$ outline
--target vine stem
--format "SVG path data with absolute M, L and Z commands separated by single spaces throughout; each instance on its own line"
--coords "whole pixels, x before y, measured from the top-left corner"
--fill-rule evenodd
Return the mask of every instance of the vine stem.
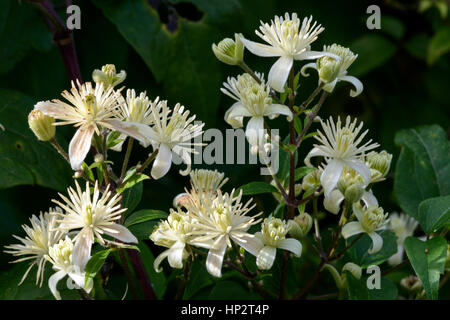
M 156 149 L 149 157 L 136 171 L 136 173 L 140 173 L 145 170 L 156 157 L 158 153 L 159 149 Z
M 118 253 L 125 275 L 126 276 L 129 287 L 134 299 L 138 299 L 137 291 L 133 281 L 131 273 L 125 256 L 124 251 L 121 247 L 118 251 Z
M 296 149 L 300 146 L 302 139 L 306 134 L 306 133 L 309 129 L 313 121 L 318 114 L 328 94 L 325 90 L 321 96 L 317 105 L 314 109 L 313 114 L 309 115 L 309 119 L 307 123 L 300 134 L 295 141 Z
M 324 83 L 322 82 L 320 82 L 319 86 L 315 89 L 311 95 L 302 103 L 297 114 L 299 114 L 309 106 L 309 105 L 315 97 L 319 94 L 322 89 L 324 85 Z
M 72 33 L 67 27 L 54 8 L 53 4 L 48 0 L 27 0 L 42 12 L 47 26 L 52 35 L 54 41 L 58 47 L 66 68 L 66 70 L 71 81 L 79 80 L 82 83 L 82 79 Z
M 295 198 L 295 152 L 290 151 L 289 172 L 289 188 L 288 199 L 289 199 L 288 203 L 287 218 L 292 219 L 294 215 L 295 206 L 293 205 Z M 289 74 L 289 85 L 290 89 L 289 96 L 289 108 L 294 115 L 294 108 L 293 110 L 295 97 L 294 78 L 294 68 L 292 67 Z M 294 116 L 289 123 L 289 128 L 290 135 L 289 137 L 290 143 L 292 146 L 295 142 Z
M 123 164 L 121 172 L 120 181 L 122 181 L 125 176 L 125 175 L 130 157 L 133 146 L 134 140 L 132 137 L 129 137 L 127 148 Z

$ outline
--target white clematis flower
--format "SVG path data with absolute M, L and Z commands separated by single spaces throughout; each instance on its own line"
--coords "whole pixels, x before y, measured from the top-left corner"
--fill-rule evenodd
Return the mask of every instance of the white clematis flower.
M 58 225 L 56 218 L 51 212 L 61 212 L 61 208 L 49 209 L 50 212 L 40 213 L 39 217 L 34 215 L 30 218 L 31 226 L 23 225 L 22 227 L 26 234 L 26 238 L 19 237 L 14 235 L 14 237 L 23 244 L 13 244 L 5 247 L 5 253 L 8 253 L 20 258 L 12 262 L 15 263 L 25 261 L 31 261 L 27 270 L 19 283 L 20 286 L 23 282 L 34 265 L 37 265 L 38 270 L 37 271 L 36 282 L 41 288 L 44 277 L 44 269 L 46 261 L 44 257 L 49 252 L 49 248 L 59 241 L 62 237 L 63 233 L 55 229 Z
M 291 238 L 286 238 L 286 234 L 288 233 L 288 227 L 285 221 L 272 217 L 268 219 L 265 219 L 261 226 L 261 232 L 254 234 L 264 243 L 264 247 L 258 252 L 256 263 L 259 269 L 264 270 L 269 270 L 272 266 L 275 260 L 277 248 L 283 249 L 292 252 L 296 257 L 300 257 L 302 252 L 302 245 L 297 239 Z
M 93 282 L 90 282 L 86 288 L 85 283 L 85 274 L 84 269 L 86 264 L 78 265 L 74 263 L 73 256 L 74 245 L 71 239 L 67 235 L 66 238 L 61 240 L 57 243 L 50 247 L 47 255 L 45 255 L 45 259 L 52 263 L 53 268 L 56 272 L 49 279 L 48 284 L 52 293 L 57 300 L 62 300 L 57 287 L 58 282 L 68 274 L 67 287 L 72 289 L 75 288 L 83 288 L 88 293 L 92 290 Z M 75 282 L 75 285 L 71 282 Z
M 262 242 L 254 235 L 247 233 L 247 231 L 251 226 L 260 222 L 255 218 L 263 213 L 250 217 L 245 215 L 256 206 L 254 205 L 250 206 L 252 199 L 245 204 L 241 203 L 242 190 L 238 196 L 233 196 L 234 190 L 230 194 L 222 192 L 218 189 L 217 196 L 213 199 L 198 198 L 199 202 L 189 207 L 189 213 L 194 223 L 193 231 L 189 234 L 193 236 L 190 244 L 196 246 L 209 249 L 206 264 L 207 271 L 212 275 L 217 277 L 221 277 L 221 271 L 225 252 L 227 247 L 232 247 L 231 240 L 256 257 L 263 246 Z
M 184 175 L 190 173 L 191 162 L 190 153 L 196 153 L 194 147 L 203 144 L 190 141 L 203 133 L 202 129 L 205 123 L 194 124 L 195 116 L 188 117 L 190 112 L 178 103 L 172 111 L 167 105 L 167 101 L 161 101 L 151 106 L 151 112 L 150 117 L 154 125 L 151 129 L 147 137 L 151 141 L 154 150 L 158 149 L 158 153 L 152 167 L 151 174 L 154 179 L 159 179 L 165 175 L 170 169 L 173 157 L 172 152 L 179 156 L 187 166 L 186 170 L 179 172 Z
M 250 117 L 245 133 L 248 141 L 252 147 L 260 148 L 265 143 L 264 134 L 264 116 L 273 119 L 281 115 L 285 115 L 290 122 L 294 116 L 291 111 L 287 106 L 280 104 L 274 104 L 270 94 L 270 89 L 265 83 L 262 75 L 256 73 L 261 82 L 259 83 L 250 75 L 246 73 L 235 78 L 230 76 L 225 84 L 223 83 L 224 88 L 220 88 L 222 92 L 237 101 L 229 109 L 225 115 L 225 121 L 234 128 L 239 128 L 243 126 L 243 117 Z
M 112 86 L 105 90 L 102 83 L 96 85 L 94 90 L 90 82 L 82 84 L 78 82 L 76 87 L 72 81 L 72 87 L 71 92 L 65 91 L 61 94 L 69 103 L 56 99 L 51 101 L 39 102 L 35 105 L 35 109 L 39 110 L 44 114 L 60 120 L 62 122 L 56 122 L 55 125 L 63 125 L 72 124 L 78 128 L 69 145 L 69 156 L 72 169 L 77 170 L 81 169 L 81 165 L 89 151 L 94 133 L 100 135 L 100 129 L 104 127 L 113 130 L 119 131 L 140 141 L 145 145 L 149 143 L 146 137 L 148 134 L 149 127 L 143 124 L 132 122 L 127 122 L 117 119 L 118 110 L 118 106 L 123 99 L 119 92 L 114 91 Z
M 183 266 L 183 260 L 188 257 L 188 252 L 184 249 L 189 238 L 188 234 L 191 230 L 191 223 L 189 215 L 178 209 L 178 211 L 171 209 L 171 212 L 167 220 L 160 222 L 150 236 L 150 239 L 157 245 L 169 248 L 160 254 L 154 261 L 154 269 L 158 272 L 162 271 L 159 266 L 163 259 L 167 257 L 171 267 L 181 269 Z
M 377 143 L 371 143 L 372 139 L 361 146 L 358 146 L 367 133 L 368 129 L 358 136 L 363 126 L 363 122 L 356 128 L 356 118 L 352 123 L 349 115 L 346 120 L 345 126 L 342 125 L 339 117 L 336 125 L 331 117 L 326 123 L 322 121 L 321 122 L 324 133 L 318 131 L 318 135 L 314 136 L 321 144 L 315 144 L 313 149 L 309 153 L 305 159 L 305 164 L 311 168 L 310 158 L 318 156 L 324 156 L 327 163 L 321 175 L 320 180 L 325 192 L 325 196 L 329 196 L 331 192 L 336 186 L 345 166 L 352 168 L 361 175 L 367 186 L 370 183 L 371 177 L 370 169 L 360 159 L 364 153 L 379 146 Z
M 77 181 L 75 181 L 76 189 L 68 188 L 69 198 L 59 193 L 64 203 L 56 200 L 52 200 L 65 210 L 65 214 L 57 213 L 62 218 L 58 221 L 60 224 L 58 229 L 64 231 L 80 229 L 74 239 L 75 243 L 73 255 L 73 260 L 75 264 L 80 265 L 86 264 L 91 254 L 91 248 L 95 238 L 100 244 L 105 245 L 105 241 L 102 235 L 105 234 L 124 242 L 129 243 L 138 243 L 137 239 L 127 228 L 115 222 L 121 218 L 121 213 L 127 210 L 126 208 L 121 209 L 120 203 L 121 197 L 119 194 L 112 195 L 108 185 L 106 190 L 100 197 L 100 192 L 98 186 L 98 182 L 95 183 L 93 194 L 91 199 L 89 184 L 90 183 L 86 182 L 86 190 L 82 191 Z
M 363 233 L 367 233 L 371 237 L 373 244 L 371 248 L 368 252 L 369 254 L 373 254 L 377 252 L 382 249 L 383 243 L 383 239 L 378 233 L 374 232 L 384 227 L 388 221 L 387 220 L 388 213 L 385 214 L 382 208 L 377 206 L 364 207 L 364 209 L 359 202 L 354 204 L 353 205 L 353 211 L 358 221 L 353 221 L 346 224 L 342 229 L 342 234 L 345 239 L 358 234 Z
M 336 84 L 340 81 L 350 82 L 355 87 L 355 91 L 353 90 L 350 91 L 350 97 L 357 97 L 363 90 L 363 83 L 355 77 L 347 75 L 347 70 L 356 59 L 358 55 L 353 53 L 350 49 L 336 44 L 329 46 L 324 46 L 324 52 L 328 52 L 338 56 L 342 59 L 337 60 L 329 56 L 322 57 L 317 60 L 317 63 L 309 63 L 302 67 L 301 71 L 302 75 L 306 77 L 310 75 L 305 72 L 309 67 L 318 70 L 320 80 L 326 83 L 322 89 L 328 92 L 332 92 Z
M 124 121 L 138 123 L 146 125 L 150 125 L 153 123 L 153 119 L 151 116 L 151 106 L 156 105 L 159 101 L 159 97 L 156 98 L 155 101 L 151 101 L 147 96 L 145 92 L 141 92 L 138 97 L 134 89 L 128 89 L 127 91 L 126 102 L 119 104 L 119 111 L 117 116 L 119 119 Z M 122 146 L 127 136 L 126 134 L 122 133 L 118 139 L 122 141 L 110 149 L 121 152 Z M 149 144 L 141 142 L 141 144 L 145 147 Z
M 407 237 L 412 236 L 414 232 L 418 225 L 418 222 L 413 218 L 405 214 L 392 213 L 390 216 L 389 223 L 387 227 L 394 232 L 397 237 L 397 253 L 392 256 L 387 260 L 390 265 L 396 265 L 400 264 L 403 260 L 404 250 L 404 242 Z
M 269 45 L 257 43 L 246 39 L 242 37 L 241 39 L 245 47 L 251 52 L 256 55 L 264 57 L 280 57 L 271 68 L 268 77 L 268 85 L 272 88 L 279 92 L 283 92 L 285 83 L 293 64 L 293 60 L 299 60 L 316 59 L 325 56 L 330 56 L 339 60 L 340 58 L 334 54 L 327 52 L 310 51 L 310 44 L 315 41 L 324 28 L 316 22 L 312 23 L 312 16 L 306 17 L 302 21 L 298 18 L 296 13 L 292 13 L 291 18 L 287 12 L 284 18 L 277 16 L 271 22 L 271 24 L 261 22 L 260 31 L 256 30 L 255 33 Z
M 206 199 L 212 198 L 216 196 L 218 191 L 228 180 L 223 173 L 216 170 L 196 169 L 190 172 L 190 181 L 192 188 L 190 193 L 185 192 L 178 195 L 174 198 L 173 202 L 173 206 L 176 207 L 182 206 L 186 207 L 188 205 L 189 197 L 195 194 Z

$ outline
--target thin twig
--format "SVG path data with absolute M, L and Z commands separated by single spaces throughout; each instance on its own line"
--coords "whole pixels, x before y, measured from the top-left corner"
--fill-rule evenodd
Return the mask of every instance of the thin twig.
M 129 137 L 127 148 L 123 164 L 121 172 L 120 180 L 122 181 L 125 176 L 125 175 L 130 157 L 133 146 L 134 139 L 131 137 Z

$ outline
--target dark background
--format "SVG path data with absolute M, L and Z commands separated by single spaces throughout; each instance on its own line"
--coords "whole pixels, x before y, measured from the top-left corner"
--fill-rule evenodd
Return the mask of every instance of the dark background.
M 238 32 L 255 41 L 261 41 L 253 32 L 259 27 L 259 21 L 269 22 L 274 16 L 296 11 L 300 17 L 312 15 L 326 29 L 312 45 L 313 50 L 320 50 L 322 46 L 337 43 L 351 48 L 359 57 L 348 73 L 357 77 L 364 83 L 364 92 L 356 98 L 349 98 L 350 84 L 340 82 L 322 109 L 322 117 L 350 115 L 364 121 L 369 131 L 368 138 L 380 143 L 381 147 L 394 155 L 393 165 L 397 160 L 399 149 L 394 143 L 395 132 L 401 129 L 423 124 L 440 124 L 448 133 L 449 105 L 450 58 L 445 53 L 450 47 L 449 19 L 435 7 L 419 12 L 419 1 L 260 1 L 253 0 L 214 1 L 140 1 L 88 0 L 72 2 L 81 7 L 81 30 L 74 31 L 76 49 L 84 82 L 91 81 L 91 72 L 108 63 L 114 63 L 118 70 L 126 70 L 128 79 L 122 84 L 139 92 L 145 90 L 152 99 L 159 96 L 173 106 L 179 101 L 206 123 L 205 128 L 229 128 L 223 120 L 224 113 L 233 102 L 218 90 L 227 76 L 241 74 L 241 69 L 219 63 L 212 54 L 211 45 Z M 0 122 L 9 130 L 18 134 L 18 139 L 0 133 L 0 226 L 0 246 L 14 242 L 12 234 L 23 235 L 20 225 L 27 222 L 29 217 L 51 206 L 51 200 L 71 182 L 69 169 L 63 161 L 30 170 L 31 178 L 21 180 L 8 177 L 9 160 L 28 168 L 35 164 L 26 154 L 26 146 L 34 148 L 34 157 L 40 157 L 39 148 L 44 148 L 44 143 L 38 142 L 28 130 L 26 116 L 36 102 L 60 97 L 60 92 L 71 87 L 62 59 L 38 11 L 26 1 L 5 0 L 0 5 Z M 177 174 L 180 167 L 173 166 L 169 174 L 159 181 L 145 180 L 143 199 L 138 208 L 148 208 L 168 211 L 174 197 L 187 185 L 188 179 Z M 237 187 L 249 182 L 260 180 L 259 167 L 255 165 L 214 166 L 225 172 L 230 179 L 225 189 Z M 392 194 L 393 164 L 387 182 L 375 185 L 375 193 L 387 212 L 399 211 Z M 267 74 L 275 59 L 256 57 L 246 50 L 244 59 L 253 69 Z M 369 30 L 366 26 L 368 4 L 381 6 L 382 30 Z M 298 103 L 307 97 L 317 84 L 317 76 L 312 72 L 310 78 L 301 78 Z M 65 148 L 74 132 L 70 127 L 58 127 L 57 137 Z M 256 197 L 259 206 L 268 215 L 276 206 L 275 200 L 267 197 Z M 439 32 L 444 33 L 437 59 L 431 43 Z M 149 151 L 137 146 L 130 163 L 144 159 Z M 277 127 L 286 135 L 288 126 L 284 118 L 271 121 L 271 127 Z M 4 111 L 14 105 L 14 93 L 23 98 L 16 108 L 22 108 L 17 115 Z M 0 269 L 8 270 L 10 257 L 2 252 L 0 256 Z M 312 145 L 310 141 L 303 145 L 300 154 L 300 164 Z M 60 15 L 65 18 L 62 1 L 54 1 Z M 17 128 L 5 126 L 11 123 L 21 123 Z M 113 159 L 120 163 L 118 154 L 111 154 Z M 54 175 L 59 182 L 48 182 Z M 295 66 L 298 71 L 302 64 L 297 62 Z

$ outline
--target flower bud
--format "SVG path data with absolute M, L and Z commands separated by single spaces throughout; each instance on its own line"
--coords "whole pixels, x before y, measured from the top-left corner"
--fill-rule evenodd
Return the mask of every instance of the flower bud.
M 382 181 L 389 171 L 392 158 L 392 154 L 390 154 L 383 150 L 384 151 L 378 152 L 373 151 L 367 154 L 366 159 L 366 163 L 370 169 L 372 176 L 372 182 L 377 182 Z
M 226 38 L 219 42 L 218 45 L 214 44 L 212 45 L 212 49 L 217 59 L 224 63 L 231 65 L 237 65 L 243 61 L 244 47 L 242 42 L 240 39 L 240 35 L 235 34 L 235 40 L 229 39 L 231 38 Z
M 354 203 L 359 201 L 363 195 L 365 190 L 360 184 L 354 184 L 346 188 L 344 195 L 345 199 L 350 203 Z
M 94 160 L 96 163 L 100 163 L 104 161 L 104 156 L 102 154 L 98 153 L 94 156 Z
M 313 221 L 312 217 L 307 213 L 306 212 L 302 214 L 297 216 L 293 219 L 292 220 L 288 220 L 287 225 L 288 233 L 293 237 L 299 240 L 303 237 L 306 236 L 312 227 Z
M 265 218 L 261 226 L 261 231 L 263 243 L 270 246 L 277 247 L 279 242 L 284 239 L 287 233 L 287 226 L 284 220 L 278 219 L 280 218 L 276 218 L 270 217 L 272 218 Z
M 422 288 L 422 284 L 420 280 L 417 276 L 411 275 L 409 276 L 404 278 L 400 281 L 400 285 L 409 292 L 412 293 L 418 293 Z
M 28 118 L 28 122 L 30 128 L 39 140 L 44 141 L 48 141 L 52 139 L 55 135 L 55 127 L 53 124 L 55 119 L 42 113 L 40 110 L 35 109 L 30 112 Z
M 324 83 L 328 83 L 332 82 L 338 77 L 340 69 L 341 62 L 333 58 L 328 56 L 320 57 L 317 61 L 317 67 L 319 75 L 320 80 L 324 82 Z
M 307 192 L 312 190 L 316 190 L 320 185 L 320 177 L 321 173 L 320 170 L 315 170 L 304 176 L 302 183 L 302 188 Z
M 83 169 L 82 169 L 80 170 L 79 170 L 74 173 L 74 177 L 75 179 L 80 178 L 82 177 L 84 173 Z
M 92 74 L 92 76 L 93 80 L 97 83 L 103 83 L 105 89 L 111 86 L 113 87 L 119 84 L 125 80 L 126 76 L 126 73 L 123 69 L 120 73 L 116 74 L 116 69 L 114 64 L 107 64 L 102 67 L 102 70 L 95 69 Z

